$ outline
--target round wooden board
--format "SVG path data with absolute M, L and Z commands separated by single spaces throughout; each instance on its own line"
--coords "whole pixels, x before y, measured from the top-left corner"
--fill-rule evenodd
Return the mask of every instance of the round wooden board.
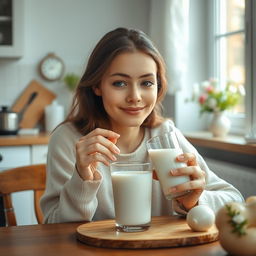
M 190 229 L 186 222 L 186 219 L 176 216 L 162 216 L 158 217 L 152 217 L 151 226 L 147 231 L 131 233 L 117 232 L 115 228 L 115 220 L 107 220 L 91 222 L 80 225 L 77 229 L 77 239 L 86 244 L 98 247 L 115 248 L 128 248 L 132 249 L 143 248 L 152 248 L 173 247 L 193 245 L 201 244 L 216 241 L 218 238 L 218 231 L 214 224 L 207 232 L 195 232 Z

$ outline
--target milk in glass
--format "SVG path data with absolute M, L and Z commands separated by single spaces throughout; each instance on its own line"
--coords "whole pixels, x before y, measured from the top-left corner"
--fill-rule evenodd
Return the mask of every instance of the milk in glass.
M 154 166 L 159 180 L 164 194 L 167 199 L 175 198 L 186 194 L 190 192 L 188 191 L 179 192 L 173 193 L 169 192 L 171 187 L 190 181 L 190 176 L 172 176 L 170 171 L 175 169 L 184 167 L 188 166 L 185 163 L 179 162 L 176 159 L 177 156 L 183 154 L 182 150 L 180 146 L 176 135 L 174 131 L 170 131 L 159 135 L 152 138 L 147 141 L 147 145 L 149 156 Z
M 152 182 L 152 171 L 120 171 L 111 173 L 112 178 L 112 182 L 114 197 L 115 212 L 116 218 L 116 224 L 124 226 L 129 226 L 144 225 L 150 223 L 151 219 L 151 204 Z
M 171 187 L 190 181 L 190 176 L 172 176 L 170 173 L 171 170 L 178 168 L 186 167 L 187 165 L 185 163 L 179 162 L 175 159 L 178 155 L 183 154 L 182 150 L 179 146 L 178 141 L 174 132 L 165 133 L 165 134 L 154 137 L 147 142 L 149 156 L 154 166 L 159 180 L 161 185 L 162 190 L 166 198 L 169 199 L 175 198 L 185 194 L 190 191 L 186 191 L 178 193 L 171 193 L 170 190 Z

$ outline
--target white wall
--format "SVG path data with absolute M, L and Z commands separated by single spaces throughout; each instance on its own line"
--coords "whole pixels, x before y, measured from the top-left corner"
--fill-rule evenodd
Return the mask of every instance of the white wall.
M 38 64 L 45 55 L 50 52 L 54 52 L 64 60 L 67 72 L 74 71 L 80 75 L 83 71 L 89 54 L 96 43 L 106 32 L 120 26 L 130 27 L 142 29 L 146 34 L 148 31 L 148 21 L 149 5 L 150 1 L 146 0 L 68 0 L 24 0 L 25 5 L 24 22 L 24 55 L 20 60 L 6 59 L 0 59 L 0 105 L 12 105 L 16 99 L 32 79 L 36 79 L 51 90 L 57 93 L 59 102 L 66 105 L 66 109 L 70 101 L 70 94 L 61 81 L 55 82 L 47 82 L 41 79 L 38 73 Z
M 71 100 L 71 95 L 62 82 L 46 82 L 38 75 L 38 64 L 45 55 L 50 52 L 54 52 L 64 60 L 67 72 L 74 71 L 80 75 L 83 71 L 89 54 L 96 43 L 106 32 L 119 26 L 134 27 L 141 29 L 147 33 L 149 32 L 150 0 L 48 0 L 24 0 L 25 5 L 24 22 L 24 38 L 25 44 L 24 55 L 20 60 L 0 59 L 0 105 L 12 105 L 17 98 L 32 79 L 36 79 L 51 90 L 57 93 L 59 102 L 65 106 L 67 110 Z M 191 89 L 194 82 L 201 81 L 207 79 L 208 67 L 207 42 L 207 31 L 208 25 L 206 21 L 207 0 L 192 0 L 190 3 L 190 29 L 189 58 L 187 78 L 187 87 L 181 92 L 177 93 L 176 97 L 167 96 L 164 103 L 166 115 L 174 118 L 177 126 L 183 131 L 190 131 L 206 127 L 205 117 L 199 119 L 199 110 L 197 104 L 193 103 L 185 104 L 184 100 L 191 95 Z

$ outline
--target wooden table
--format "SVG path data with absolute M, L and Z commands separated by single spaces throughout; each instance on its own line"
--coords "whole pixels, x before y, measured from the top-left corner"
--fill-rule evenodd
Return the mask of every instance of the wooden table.
M 162 256 L 166 255 L 177 256 L 189 256 L 193 255 L 202 256 L 227 256 L 227 254 L 220 246 L 219 242 L 215 242 L 202 245 L 174 248 L 150 249 L 140 249 L 136 250 L 128 249 L 113 249 L 99 248 L 85 245 L 76 239 L 76 228 L 83 223 L 66 223 L 62 224 L 53 224 L 35 225 L 12 227 L 0 227 L 0 256 L 17 256 L 21 255 L 45 256 L 51 255 L 68 256 L 72 255 L 91 256 L 114 256 L 118 255 L 123 256 L 130 255 L 143 256 L 141 255 L 150 256 Z

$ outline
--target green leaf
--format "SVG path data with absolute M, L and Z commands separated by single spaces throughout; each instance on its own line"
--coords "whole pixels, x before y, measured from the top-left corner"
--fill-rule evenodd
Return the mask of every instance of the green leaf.
M 69 90 L 74 91 L 76 87 L 78 84 L 79 80 L 79 76 L 73 73 L 67 73 L 64 77 L 64 81 L 66 85 Z
M 237 233 L 238 236 L 242 236 L 247 234 L 246 233 L 245 229 L 248 222 L 246 218 L 242 223 L 237 223 L 232 219 L 236 216 L 240 214 L 240 212 L 232 209 L 233 208 L 229 205 L 226 205 L 227 213 L 227 214 L 230 218 L 231 219 L 227 222 L 232 226 L 232 233 Z

